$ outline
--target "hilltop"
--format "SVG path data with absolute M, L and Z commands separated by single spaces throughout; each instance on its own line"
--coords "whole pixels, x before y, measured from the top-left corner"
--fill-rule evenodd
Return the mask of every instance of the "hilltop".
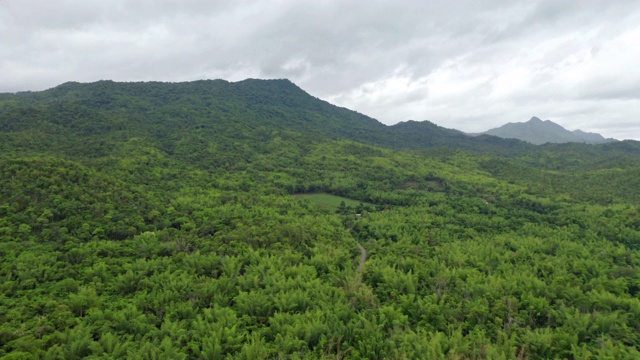
M 544 121 L 536 117 L 532 117 L 529 121 L 521 123 L 509 123 L 497 128 L 491 129 L 480 134 L 492 135 L 507 139 L 519 139 L 534 144 L 539 145 L 547 143 L 567 143 L 571 142 L 593 144 L 599 144 L 618 141 L 614 139 L 605 139 L 602 135 L 595 133 L 590 133 L 579 130 L 570 131 L 555 123 L 549 120 Z

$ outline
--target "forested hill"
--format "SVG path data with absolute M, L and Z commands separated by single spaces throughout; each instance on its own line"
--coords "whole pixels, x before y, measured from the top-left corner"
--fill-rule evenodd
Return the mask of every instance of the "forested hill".
M 42 92 L 24 92 L 16 94 L 0 94 L 0 129 L 5 132 L 27 131 L 38 139 L 37 145 L 53 150 L 69 147 L 56 142 L 51 136 L 65 135 L 71 141 L 88 138 L 97 140 L 97 146 L 104 143 L 105 137 L 127 137 L 144 136 L 155 140 L 168 152 L 173 151 L 171 143 L 179 140 L 192 141 L 194 136 L 201 140 L 261 137 L 269 137 L 272 131 L 294 131 L 310 141 L 333 139 L 348 139 L 373 145 L 401 149 L 458 149 L 505 157 L 512 157 L 544 152 L 544 147 L 537 147 L 522 141 L 489 136 L 471 137 L 459 131 L 440 127 L 427 121 L 418 122 L 414 121 L 401 122 L 393 126 L 385 126 L 376 120 L 348 109 L 338 107 L 311 96 L 288 80 L 265 80 L 249 79 L 242 81 L 206 80 L 181 83 L 148 82 L 144 83 L 122 83 L 106 81 L 85 84 L 70 82 Z M 97 149 L 85 142 L 84 152 L 97 152 L 102 155 L 106 149 Z M 616 154 L 623 155 L 628 147 L 621 146 Z M 562 148 L 552 148 L 555 153 L 562 152 Z M 640 149 L 637 143 L 631 147 Z
M 260 80 L 250 79 L 234 83 L 221 80 L 212 80 L 183 83 L 118 83 L 110 81 L 102 81 L 87 84 L 67 83 L 46 91 L 3 96 L 2 108 L 5 112 L 11 109 L 22 109 L 29 107 L 46 111 L 64 111 L 66 107 L 73 106 L 91 113 L 83 115 L 82 122 L 104 123 L 104 119 L 92 117 L 97 113 L 121 118 L 102 125 L 113 129 L 140 130 L 144 131 L 153 130 L 169 133 L 175 130 L 222 126 L 234 126 L 240 131 L 260 127 L 298 131 L 309 131 L 315 136 L 365 137 L 369 134 L 383 131 L 386 127 L 377 121 L 356 112 L 334 106 L 311 96 L 287 80 Z M 72 123 L 59 123 L 59 125 L 72 127 Z
M 182 83 L 67 83 L 44 92 L 0 94 L 0 357 L 10 359 L 140 358 L 145 359 L 369 359 L 408 358 L 455 359 L 639 358 L 640 338 L 640 145 L 633 140 L 599 145 L 551 144 L 540 146 L 488 136 L 472 137 L 425 122 L 410 121 L 388 127 L 369 117 L 316 99 L 287 80 L 248 80 L 235 83 L 219 80 Z
M 507 148 L 528 148 L 527 144 L 498 138 L 475 139 L 455 130 L 441 128 L 427 121 L 401 123 L 391 127 L 385 126 L 376 120 L 348 109 L 337 107 L 308 94 L 288 80 L 247 80 L 233 83 L 221 80 L 212 80 L 181 83 L 121 83 L 102 81 L 87 84 L 69 83 L 41 92 L 0 95 L 0 110 L 3 114 L 2 130 L 16 130 L 15 125 L 46 132 L 57 131 L 74 136 L 102 135 L 109 131 L 125 131 L 133 135 L 152 134 L 160 140 L 182 131 L 210 132 L 219 137 L 232 136 L 258 130 L 268 135 L 272 130 L 286 130 L 298 132 L 310 140 L 335 139 L 347 139 L 400 149 L 417 149 L 437 147 L 450 147 L 499 152 Z M 69 113 L 75 115 L 70 120 Z M 51 114 L 42 118 L 41 114 Z

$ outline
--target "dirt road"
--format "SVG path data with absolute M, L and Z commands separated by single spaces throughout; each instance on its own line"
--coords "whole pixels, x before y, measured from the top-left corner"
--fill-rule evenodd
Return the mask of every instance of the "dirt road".
M 357 271 L 357 284 L 361 284 L 362 280 L 362 275 L 364 264 L 367 258 L 367 252 L 365 248 L 359 243 L 358 242 L 358 247 L 360 250 L 361 254 L 359 264 Z

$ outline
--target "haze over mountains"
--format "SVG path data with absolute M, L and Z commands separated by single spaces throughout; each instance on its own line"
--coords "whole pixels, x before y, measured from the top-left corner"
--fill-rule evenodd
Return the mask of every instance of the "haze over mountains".
M 491 129 L 480 134 L 490 135 L 508 139 L 519 139 L 534 144 L 539 145 L 547 143 L 563 143 L 574 142 L 592 144 L 598 144 L 617 141 L 616 139 L 606 138 L 599 134 L 586 132 L 579 130 L 570 131 L 555 123 L 549 120 L 544 121 L 536 117 L 532 117 L 529 121 L 522 123 L 509 123 L 497 128 Z

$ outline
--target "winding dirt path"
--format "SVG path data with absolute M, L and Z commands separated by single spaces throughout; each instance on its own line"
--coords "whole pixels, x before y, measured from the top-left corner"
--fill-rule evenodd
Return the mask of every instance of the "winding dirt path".
M 357 269 L 357 284 L 360 285 L 362 281 L 362 275 L 364 264 L 367 258 L 367 252 L 365 248 L 359 243 L 357 245 L 360 250 L 361 254 L 358 268 Z

